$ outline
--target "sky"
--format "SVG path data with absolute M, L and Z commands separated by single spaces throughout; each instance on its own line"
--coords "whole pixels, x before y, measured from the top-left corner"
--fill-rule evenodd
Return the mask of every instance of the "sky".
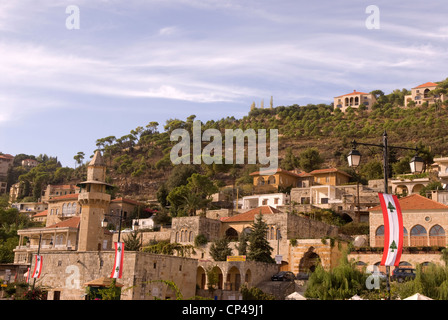
M 0 152 L 15 155 L 19 154 L 56 156 L 63 166 L 75 167 L 74 156 L 81 151 L 85 153 L 87 161 L 96 148 L 96 140 L 109 136 L 122 137 L 137 127 L 157 120 L 161 130 L 168 119 L 184 120 L 191 115 L 204 122 L 232 116 L 239 119 L 248 114 L 252 102 L 268 106 L 272 95 L 274 106 L 302 105 L 334 102 L 332 98 L 354 91 L 368 92 L 379 89 L 387 94 L 396 89 L 410 89 L 428 81 L 440 81 L 448 78 L 448 8 L 443 1 L 320 0 L 316 1 L 287 0 L 78 0 L 0 0 Z

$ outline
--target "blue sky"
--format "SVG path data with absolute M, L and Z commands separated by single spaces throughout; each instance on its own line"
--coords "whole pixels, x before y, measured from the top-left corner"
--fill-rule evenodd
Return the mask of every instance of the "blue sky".
M 448 8 L 443 1 L 368 1 L 362 0 L 320 1 L 184 0 L 77 1 L 29 0 L 12 1 L 0 0 L 0 151 L 4 153 L 57 156 L 64 166 L 74 167 L 73 155 L 82 150 L 87 158 L 94 153 L 96 139 L 112 135 L 121 137 L 137 127 L 156 120 L 162 127 L 169 118 L 183 119 L 193 114 L 203 121 L 230 116 L 240 118 L 247 114 L 253 101 L 259 105 L 262 99 L 267 107 L 274 96 L 274 106 L 297 104 L 301 105 L 333 102 L 333 97 L 357 90 L 367 92 L 377 89 L 389 93 L 395 89 L 410 88 L 429 81 L 440 81 L 448 77 Z M 68 30 L 65 22 L 70 16 L 65 9 L 72 4 L 79 8 L 80 29 Z M 379 29 L 368 29 L 365 23 L 371 13 L 365 13 L 369 4 L 379 8 Z

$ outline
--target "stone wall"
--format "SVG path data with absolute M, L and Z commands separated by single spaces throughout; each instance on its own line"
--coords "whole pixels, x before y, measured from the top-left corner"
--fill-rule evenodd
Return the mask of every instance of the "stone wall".
M 173 242 L 187 242 L 192 243 L 197 235 L 201 234 L 205 235 L 208 241 L 213 241 L 219 238 L 221 225 L 221 221 L 200 216 L 192 216 L 190 217 L 180 217 L 172 219 L 172 229 L 170 241 Z M 188 236 L 184 239 L 180 238 L 180 234 L 184 231 Z
M 443 261 L 440 253 L 420 253 L 414 254 L 403 253 L 400 260 L 401 264 L 406 262 L 412 265 L 408 267 L 416 268 L 418 264 L 419 265 L 426 262 L 431 262 L 431 263 L 444 265 Z M 348 255 L 349 262 L 351 260 L 363 263 L 362 265 L 368 266 L 372 266 L 378 264 L 379 270 L 385 272 L 386 268 L 385 266 L 379 266 L 382 258 L 382 254 L 368 253 L 355 253 L 353 252 Z M 390 270 L 393 271 L 395 267 L 391 267 Z
M 138 252 L 125 252 L 123 271 L 123 277 L 116 282 L 123 284 L 121 300 L 152 300 L 156 297 L 164 299 L 166 298 L 175 299 L 175 293 L 164 284 L 159 282 L 152 283 L 148 281 L 166 280 L 175 282 L 182 292 L 184 298 L 189 298 L 195 296 L 195 277 L 190 275 L 196 275 L 197 260 L 186 258 Z M 43 254 L 43 263 L 42 276 L 36 281 L 36 286 L 41 286 L 49 290 L 48 299 L 53 299 L 55 291 L 59 291 L 61 300 L 85 300 L 85 283 L 104 277 L 110 277 L 114 261 L 114 251 L 99 251 L 97 252 L 83 252 Z
M 338 229 L 336 226 L 330 225 L 321 221 L 313 220 L 306 217 L 302 217 L 297 215 L 285 213 L 276 213 L 278 214 L 267 215 L 263 216 L 267 224 L 279 226 L 281 231 L 282 237 L 286 237 L 288 239 L 320 239 L 326 236 L 336 236 L 338 233 Z

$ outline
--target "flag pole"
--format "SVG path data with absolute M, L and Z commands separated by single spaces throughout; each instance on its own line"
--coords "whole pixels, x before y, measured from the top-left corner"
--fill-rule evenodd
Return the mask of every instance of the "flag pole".
M 388 195 L 388 144 L 387 133 L 388 132 L 384 131 L 383 136 L 383 160 L 384 180 L 384 193 Z M 390 289 L 390 266 L 386 266 L 386 275 L 387 273 L 386 280 L 387 300 L 390 300 L 391 296 Z

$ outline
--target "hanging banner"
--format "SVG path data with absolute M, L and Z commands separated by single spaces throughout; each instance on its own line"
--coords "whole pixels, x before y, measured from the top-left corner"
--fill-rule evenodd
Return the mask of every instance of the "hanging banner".
M 384 247 L 383 256 L 380 265 L 385 266 L 398 266 L 401 258 L 403 243 L 403 227 L 402 214 L 399 202 L 397 196 L 383 193 L 379 193 L 379 197 L 383 215 L 384 223 Z
M 114 243 L 115 247 L 115 260 L 113 269 L 110 278 L 121 278 L 122 276 L 123 261 L 124 253 L 124 243 L 122 242 L 116 242 Z
M 35 267 L 32 276 L 32 278 L 39 278 L 41 274 L 42 268 L 42 256 L 40 255 L 36 255 Z

